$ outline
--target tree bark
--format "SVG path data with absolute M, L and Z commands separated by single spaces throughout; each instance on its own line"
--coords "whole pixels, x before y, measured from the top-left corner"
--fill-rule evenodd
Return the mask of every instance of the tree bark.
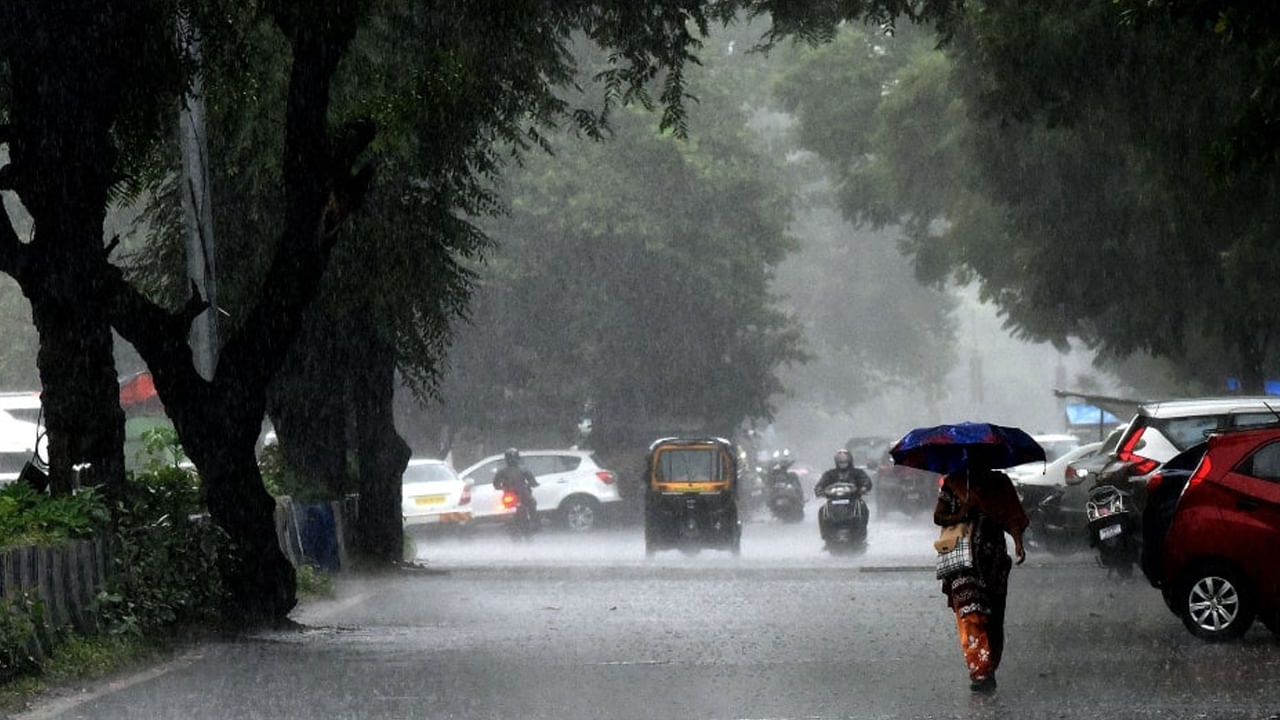
M 124 416 L 120 406 L 111 335 L 99 269 L 103 261 L 103 226 L 116 157 L 111 131 L 118 112 L 118 89 L 103 68 L 119 68 L 122 49 L 103 40 L 123 35 L 122 28 L 135 21 L 131 11 L 99 3 L 55 1 L 16 4 L 7 15 L 3 41 L 10 71 L 10 126 L 6 127 L 10 164 L 4 168 L 2 188 L 16 191 L 34 220 L 34 234 L 30 244 L 21 244 L 6 213 L 0 228 L 0 265 L 15 278 L 31 303 L 34 323 L 41 339 L 37 359 L 49 445 L 51 489 L 57 494 L 70 493 L 76 464 L 91 466 L 83 480 L 106 486 L 110 495 L 120 497 L 124 481 Z
M 290 352 L 288 360 L 270 386 L 268 410 L 277 433 L 281 452 L 288 469 L 304 482 L 335 497 L 355 489 L 348 477 L 348 369 L 337 333 L 328 317 L 314 313 L 307 321 L 297 342 Z
M 401 477 L 410 456 L 410 449 L 395 429 L 393 406 L 396 375 L 394 350 L 366 330 L 365 356 L 353 379 L 353 404 L 356 421 L 357 457 L 359 476 L 360 502 L 356 536 L 357 550 L 365 560 L 378 563 L 392 563 L 402 559 L 403 543 Z

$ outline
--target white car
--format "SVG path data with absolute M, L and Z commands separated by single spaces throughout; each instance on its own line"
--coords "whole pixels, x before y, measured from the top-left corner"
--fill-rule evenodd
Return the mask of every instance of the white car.
M 13 418 L 6 412 L 0 411 L 0 484 L 16 481 L 27 462 L 45 463 L 48 458 L 47 437 L 36 423 Z
M 471 518 L 471 491 L 467 483 L 444 461 L 433 459 L 411 459 L 402 476 L 402 506 L 403 524 L 407 528 L 412 526 L 453 523 L 467 523 Z
M 1041 434 L 1031 436 L 1045 451 L 1046 461 L 1027 463 L 1009 468 L 1006 472 L 1014 482 L 1028 482 L 1028 479 L 1046 473 L 1048 465 L 1055 462 L 1063 456 L 1079 448 L 1081 442 L 1074 435 L 1062 433 L 1063 434 Z
M 1069 464 L 1081 460 L 1094 456 L 1103 451 L 1104 442 L 1094 442 L 1076 448 L 1062 455 L 1046 465 L 1038 462 L 1019 466 L 1010 469 L 1009 474 L 1015 481 L 1023 484 L 1051 486 L 1067 486 L 1066 473 Z
M 602 512 L 609 506 L 622 502 L 614 473 L 598 466 L 589 450 L 521 450 L 521 465 L 535 476 L 539 484 L 534 493 L 540 515 L 554 516 L 568 529 L 580 532 L 591 530 L 599 524 Z M 514 509 L 503 506 L 500 491 L 493 487 L 493 476 L 506 464 L 503 455 L 492 455 L 461 471 L 461 476 L 470 484 L 472 495 L 472 514 L 475 519 L 498 519 L 514 513 Z

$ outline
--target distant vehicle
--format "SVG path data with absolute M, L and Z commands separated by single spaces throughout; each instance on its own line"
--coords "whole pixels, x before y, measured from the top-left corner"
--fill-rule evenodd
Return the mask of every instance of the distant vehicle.
M 43 414 L 40 393 L 36 391 L 20 391 L 18 392 L 0 392 L 0 409 L 15 419 L 43 426 Z
M 605 513 L 613 512 L 621 507 L 622 499 L 613 472 L 599 466 L 589 450 L 522 450 L 520 454 L 521 464 L 535 476 L 539 484 L 533 491 L 539 515 L 555 519 L 572 532 L 587 532 L 599 526 Z M 503 520 L 516 512 L 515 508 L 503 504 L 501 492 L 493 487 L 493 477 L 505 463 L 503 455 L 491 455 L 463 470 L 460 476 L 470 483 L 472 495 L 472 518 L 477 521 Z
M 0 412 L 0 484 L 6 484 L 17 479 L 28 461 L 41 466 L 46 465 L 48 458 L 47 437 L 40 426 L 35 423 L 17 419 L 4 412 Z
M 402 475 L 402 509 L 403 521 L 406 528 L 417 526 L 467 523 L 471 517 L 469 506 L 471 499 L 470 487 L 446 462 L 435 459 L 411 459 Z
M 920 513 L 931 513 L 937 501 L 939 475 L 915 468 L 895 465 L 886 448 L 875 471 L 873 477 L 875 500 L 878 517 L 883 517 L 896 510 L 910 517 Z
M 1274 633 L 1280 634 L 1280 567 L 1272 550 L 1280 545 L 1280 427 L 1217 431 L 1209 436 L 1206 451 L 1183 488 L 1164 545 L 1159 579 L 1167 604 L 1193 635 L 1208 640 L 1222 640 L 1240 637 L 1258 617 Z

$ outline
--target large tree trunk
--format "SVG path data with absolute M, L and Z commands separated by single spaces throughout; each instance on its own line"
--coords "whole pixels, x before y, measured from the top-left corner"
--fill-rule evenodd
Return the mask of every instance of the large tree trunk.
M 83 479 L 105 484 L 114 495 L 122 490 L 124 479 L 123 449 L 124 417 L 121 411 L 110 330 L 99 269 L 103 258 L 103 225 L 116 156 L 110 133 L 118 108 L 114 78 L 104 77 L 103 68 L 118 67 L 117 48 L 106 42 L 134 20 L 129 10 L 106 7 L 101 3 L 59 2 L 19 3 L 6 16 L 5 41 L 11 84 L 10 126 L 6 126 L 10 163 L 3 171 L 3 189 L 15 189 L 34 220 L 34 237 L 29 245 L 20 244 L 6 215 L 0 229 L 4 270 L 14 276 L 30 301 L 41 344 L 37 357 L 49 441 L 51 486 L 56 493 L 70 492 L 75 465 L 88 464 L 92 471 Z
M 370 122 L 349 123 L 332 136 L 327 119 L 330 83 L 358 24 L 362 5 L 348 0 L 318 5 L 274 4 L 270 10 L 294 49 L 285 116 L 285 146 L 282 162 L 285 201 L 283 230 L 255 302 L 224 346 L 212 382 L 197 376 L 186 339 L 192 320 L 205 309 L 201 298 L 193 296 L 182 310 L 176 312 L 157 307 L 125 282 L 119 270 L 103 273 L 111 283 L 110 315 L 116 328 L 139 351 L 151 371 L 158 391 L 185 447 L 204 480 L 212 517 L 231 536 L 234 557 L 222 576 L 232 595 L 229 615 L 248 623 L 283 619 L 295 603 L 295 574 L 279 548 L 274 528 L 274 503 L 264 488 L 253 450 L 265 410 L 268 385 L 281 367 L 314 298 L 330 256 L 338 228 L 361 203 L 371 180 L 371 169 L 350 172 L 356 158 L 371 142 L 374 130 Z
M 263 412 L 261 403 L 223 390 L 218 396 L 232 399 L 232 405 L 218 402 L 206 388 L 190 386 L 181 395 L 185 397 L 208 397 L 206 403 L 186 403 L 171 414 L 185 449 L 200 471 L 210 515 L 235 543 L 235 551 L 223 558 L 221 575 L 228 591 L 228 605 L 223 611 L 224 616 L 249 624 L 274 622 L 284 618 L 296 603 L 296 578 L 292 566 L 280 548 L 275 529 L 275 501 L 264 488 L 254 449 Z M 175 388 L 166 382 L 168 394 L 175 394 Z
M 410 456 L 410 449 L 395 429 L 393 406 L 395 383 L 395 359 L 393 349 L 370 336 L 364 346 L 366 353 L 353 379 L 353 404 L 355 413 L 360 493 L 360 505 L 356 536 L 357 550 L 366 560 L 382 563 L 396 562 L 402 558 L 403 544 L 401 497 L 401 477 Z
M 348 470 L 348 367 L 339 348 L 338 334 L 327 317 L 313 312 L 281 371 L 273 381 L 269 391 L 269 413 L 276 431 L 284 461 L 291 472 L 308 484 L 337 495 L 349 491 Z

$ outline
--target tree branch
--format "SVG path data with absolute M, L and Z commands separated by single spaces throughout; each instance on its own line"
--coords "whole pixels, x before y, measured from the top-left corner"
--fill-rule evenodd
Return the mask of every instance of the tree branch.
M 208 306 L 192 282 L 192 294 L 180 312 L 169 311 L 150 300 L 125 280 L 119 267 L 104 262 L 104 290 L 110 322 L 117 332 L 137 350 L 152 373 L 158 387 L 180 383 L 195 386 L 205 382 L 196 371 L 187 337 L 192 320 Z

